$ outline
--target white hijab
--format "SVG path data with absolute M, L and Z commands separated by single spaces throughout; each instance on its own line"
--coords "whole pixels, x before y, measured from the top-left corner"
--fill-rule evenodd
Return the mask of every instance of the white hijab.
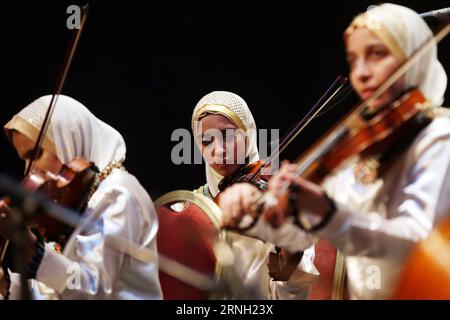
M 408 8 L 394 4 L 386 3 L 381 5 L 372 7 L 366 12 L 356 17 L 352 22 L 345 32 L 345 36 L 351 33 L 355 28 L 362 27 L 367 28 L 376 34 L 388 47 L 395 56 L 402 62 L 424 43 L 432 36 L 432 32 L 423 19 L 414 11 Z M 438 59 L 437 54 L 437 47 L 435 44 L 413 67 L 406 72 L 405 77 L 405 89 L 417 86 L 429 101 L 438 106 L 442 105 L 447 83 L 447 76 L 445 71 Z
M 246 102 L 239 96 L 233 93 L 225 91 L 214 91 L 201 98 L 194 109 L 192 117 L 192 130 L 198 147 L 200 142 L 196 139 L 197 126 L 200 118 L 208 114 L 219 114 L 225 116 L 239 128 L 244 131 L 246 138 L 246 157 L 250 163 L 259 160 L 257 141 L 256 124 Z M 206 176 L 207 182 L 211 195 L 214 197 L 219 193 L 218 184 L 224 178 L 205 162 Z
M 100 170 L 104 169 L 110 162 L 122 163 L 125 159 L 126 149 L 126 145 L 120 133 L 110 126 L 94 116 L 88 109 L 79 102 L 68 96 L 60 95 L 57 101 L 44 142 L 44 149 L 47 145 L 51 152 L 53 150 L 58 158 L 62 163 L 67 164 L 77 157 L 83 157 L 85 160 L 94 162 Z M 23 109 L 10 120 L 5 126 L 6 133 L 10 138 L 12 130 L 17 130 L 35 142 L 40 128 L 41 128 L 46 111 L 51 99 L 50 94 L 37 99 Z

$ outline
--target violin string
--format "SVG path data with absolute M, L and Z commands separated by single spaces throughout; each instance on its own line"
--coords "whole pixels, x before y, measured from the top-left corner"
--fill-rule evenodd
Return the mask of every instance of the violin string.
M 314 116 L 312 115 L 318 107 L 321 110 L 326 107 L 327 103 L 328 102 L 324 102 L 321 106 L 322 101 L 324 101 L 328 96 L 333 88 L 338 85 L 341 81 L 346 82 L 346 78 L 342 77 L 343 76 L 339 76 L 335 81 L 325 93 L 305 116 L 305 117 L 295 124 L 293 129 L 288 132 L 282 140 L 278 147 L 281 150 L 280 153 L 289 145 L 292 140 L 290 140 L 292 135 L 296 134 L 297 129 L 303 130 L 302 125 L 303 122 L 307 121 L 309 117 L 315 118 L 317 115 Z M 341 84 L 332 94 L 334 95 L 338 94 L 343 87 Z
M 314 119 L 316 119 L 322 116 L 331 111 L 340 105 L 354 90 L 351 84 L 349 83 L 348 83 L 345 88 L 342 89 L 343 92 L 340 95 L 340 97 L 336 97 L 336 100 L 338 100 L 329 106 L 329 107 L 318 114 L 316 115 Z
M 334 96 L 340 92 L 347 82 L 347 78 L 339 76 L 337 78 L 327 90 L 319 99 L 307 114 L 295 125 L 294 129 L 290 130 L 285 136 L 282 141 L 279 145 L 256 171 L 251 177 L 249 181 L 254 181 L 258 175 L 260 173 L 269 166 L 276 157 L 287 148 L 290 143 L 295 139 L 316 116 L 331 100 Z
M 347 83 L 336 96 L 335 98 L 337 101 L 332 104 L 326 109 L 320 112 L 311 119 L 314 120 L 320 117 L 329 112 L 341 104 L 350 94 L 353 90 L 353 88 L 350 83 Z M 287 148 L 288 144 L 282 147 L 282 143 L 286 141 L 287 135 L 282 139 L 282 141 L 278 148 L 280 149 L 279 154 L 281 153 Z M 299 123 L 292 125 L 289 129 L 289 133 L 293 132 L 292 128 L 298 124 Z M 270 158 L 268 159 L 271 159 L 267 162 L 269 163 L 274 159 Z M 324 104 L 322 108 L 326 108 Z
M 293 131 L 293 135 L 289 139 L 283 146 L 282 148 L 278 148 L 275 152 L 274 157 L 278 156 L 281 152 L 285 150 L 287 147 L 306 127 L 317 115 L 323 108 L 327 106 L 330 101 L 337 95 L 344 86 L 347 80 L 346 78 L 342 79 L 340 77 L 339 81 L 344 81 L 340 83 L 338 88 L 336 88 L 334 92 L 330 95 L 328 91 L 325 94 L 319 101 L 305 117 L 305 118 L 300 121 L 298 125 L 298 129 Z M 326 101 L 322 103 L 322 98 L 326 98 Z

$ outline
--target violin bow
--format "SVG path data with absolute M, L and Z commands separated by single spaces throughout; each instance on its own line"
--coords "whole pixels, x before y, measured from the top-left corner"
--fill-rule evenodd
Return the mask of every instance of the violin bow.
M 60 71 L 52 97 L 48 107 L 37 139 L 33 151 L 33 155 L 25 171 L 25 177 L 29 174 L 33 168 L 35 162 L 39 156 L 40 152 L 40 149 L 49 126 L 51 117 L 52 115 L 59 96 L 61 93 L 65 83 L 66 78 L 73 60 L 79 41 L 82 32 L 84 28 L 89 10 L 89 4 L 87 4 L 82 7 L 81 11 L 81 15 L 80 28 L 78 28 L 74 34 L 72 39 L 68 47 L 62 68 Z
M 250 181 L 252 181 L 265 169 L 271 164 L 274 159 L 286 149 L 289 145 L 307 126 L 330 102 L 343 88 L 346 84 L 349 79 L 339 75 L 336 79 L 326 91 L 319 99 L 303 118 L 297 123 L 293 129 L 288 132 L 279 145 L 271 154 L 268 159 L 265 160 L 263 165 L 251 176 Z

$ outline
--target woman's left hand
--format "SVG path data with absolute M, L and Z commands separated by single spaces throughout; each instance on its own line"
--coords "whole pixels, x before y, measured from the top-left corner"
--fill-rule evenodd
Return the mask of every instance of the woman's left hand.
M 6 239 L 11 239 L 16 235 L 17 229 L 13 222 L 11 218 L 11 210 L 6 201 L 0 199 L 0 236 Z M 37 238 L 28 226 L 27 228 L 27 246 L 26 248 L 27 260 L 30 261 L 34 254 L 37 241 Z
M 245 215 L 248 214 L 255 218 L 255 213 L 252 208 L 254 200 L 260 193 L 256 187 L 248 183 L 238 183 L 227 188 L 226 190 L 219 194 L 218 202 L 219 206 L 222 210 L 224 216 L 223 221 L 223 227 L 237 227 Z

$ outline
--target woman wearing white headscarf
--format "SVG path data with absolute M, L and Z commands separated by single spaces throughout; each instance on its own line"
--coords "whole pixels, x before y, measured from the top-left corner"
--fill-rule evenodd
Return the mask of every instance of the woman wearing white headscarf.
M 428 102 L 423 105 L 431 122 L 415 136 L 405 137 L 410 143 L 397 154 L 383 174 L 378 175 L 377 169 L 379 165 L 376 158 L 348 163 L 328 177 L 320 187 L 295 176 L 295 165 L 283 165 L 279 175 L 272 178 L 271 189 L 276 193 L 284 181 L 295 181 L 300 189 L 298 196 L 299 216 L 308 218 L 312 228 L 304 225 L 304 220 L 298 220 L 303 230 L 288 222 L 277 229 L 272 228 L 263 217 L 249 233 L 260 238 L 272 241 L 279 246 L 299 250 L 323 238 L 330 241 L 345 254 L 345 259 L 350 297 L 354 299 L 383 299 L 391 297 L 406 257 L 412 245 L 428 236 L 433 227 L 450 209 L 450 120 L 440 108 L 446 88 L 447 76 L 437 58 L 437 50 L 435 45 L 410 70 L 385 93 L 368 105 L 369 110 L 386 107 L 407 90 L 417 86 Z M 350 79 L 355 90 L 364 101 L 417 49 L 432 36 L 432 32 L 418 14 L 408 8 L 391 4 L 381 4 L 356 17 L 345 32 L 344 37 L 350 70 Z M 243 208 L 230 206 L 230 202 L 240 202 L 223 194 L 221 206 L 226 215 L 237 218 Z M 233 187 L 245 198 L 248 193 L 248 184 Z
M 43 145 L 42 153 L 35 163 L 35 169 L 57 173 L 62 164 L 68 164 L 78 157 L 94 163 L 98 169 L 97 179 L 91 189 L 92 195 L 88 201 L 81 224 L 75 228 L 65 246 L 62 254 L 54 250 L 54 245 L 49 243 L 38 243 L 28 271 L 41 287 L 47 286 L 45 295 L 52 289 L 57 298 L 68 299 L 161 299 L 162 295 L 159 283 L 157 259 L 143 261 L 128 253 L 127 244 L 156 254 L 156 235 L 158 227 L 157 218 L 151 199 L 135 177 L 125 171 L 122 163 L 125 159 L 126 147 L 121 134 L 107 124 L 97 118 L 79 102 L 69 97 L 60 95 L 58 99 Z M 28 162 L 33 147 L 42 124 L 46 109 L 50 102 L 51 96 L 43 96 L 30 104 L 12 118 L 5 126 L 6 133 L 14 145 L 20 157 Z M 121 248 L 114 244 L 118 242 L 125 244 L 125 248 Z
M 215 91 L 206 95 L 197 103 L 192 116 L 192 128 L 196 142 L 205 160 L 206 176 L 207 183 L 196 191 L 212 199 L 219 193 L 218 185 L 223 178 L 232 174 L 245 163 L 251 163 L 259 160 L 257 141 L 256 125 L 252 115 L 245 101 L 234 93 L 223 91 Z M 230 233 L 228 238 L 230 246 L 234 254 L 234 269 L 245 287 L 256 294 L 255 298 L 272 299 L 306 299 L 319 274 L 313 264 L 314 258 L 314 247 L 304 250 L 301 260 L 297 262 L 292 274 L 287 281 L 273 281 L 269 275 L 268 261 L 270 253 L 275 252 L 274 245 L 234 233 Z M 218 141 L 221 134 L 226 141 Z M 232 155 L 230 157 L 230 150 L 234 150 Z

